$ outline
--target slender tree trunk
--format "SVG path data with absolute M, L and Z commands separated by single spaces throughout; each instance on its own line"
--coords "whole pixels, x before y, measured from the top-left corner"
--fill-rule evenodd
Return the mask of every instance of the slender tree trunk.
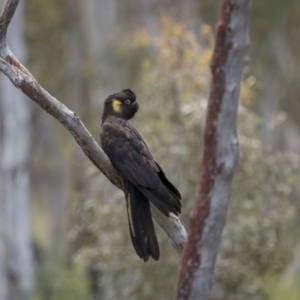
M 8 292 L 7 287 L 6 268 L 6 243 L 5 245 L 6 239 L 6 222 L 5 205 L 3 189 L 4 187 L 2 177 L 3 179 L 1 167 L 0 169 L 0 300 L 5 300 L 8 298 L 7 295 Z M 0 145 L 0 157 L 2 157 L 2 142 Z M 1 118 L 2 120 L 2 115 Z
M 99 104 L 99 100 L 105 98 L 105 95 L 109 94 L 115 85 L 116 71 L 118 71 L 109 61 L 109 53 L 104 53 L 108 43 L 109 39 L 116 28 L 117 20 L 117 14 L 118 6 L 123 5 L 115 0 L 87 0 L 80 2 L 79 10 L 80 10 L 83 22 L 84 42 L 88 59 L 92 71 L 92 76 L 89 81 L 89 86 L 88 88 L 90 96 L 90 101 L 95 105 Z M 99 81 L 99 80 L 101 80 L 101 85 Z
M 1 75 L 1 98 L 3 130 L 1 161 L 1 200 L 0 204 L 1 218 L 0 274 L 0 300 L 17 300 L 28 299 L 33 285 L 33 268 L 32 251 L 30 239 L 29 204 L 29 174 L 28 170 L 30 134 L 30 109 L 29 103 L 25 98 L 23 94 L 12 86 L 9 80 Z M 12 49 L 16 52 L 21 61 L 25 60 L 26 54 L 23 29 L 24 27 L 24 1 L 21 1 L 19 8 L 13 21 L 8 35 L 8 39 Z M 1 1 L 2 7 L 5 1 Z
M 69 87 L 68 94 L 69 92 L 69 102 L 72 106 L 73 110 L 79 113 L 81 108 L 81 102 L 84 98 L 84 102 L 86 102 L 83 89 L 83 79 L 81 74 L 82 68 L 82 64 L 80 64 L 84 56 L 83 49 L 83 45 L 81 37 L 81 28 L 79 20 L 80 20 L 80 6 L 78 1 L 72 0 L 67 0 L 67 10 L 68 14 L 66 19 L 68 28 L 68 67 L 69 71 L 68 75 Z
M 219 18 L 216 28 L 216 43 L 211 63 L 212 79 L 210 94 L 208 103 L 204 141 L 204 151 L 201 166 L 201 173 L 198 190 L 198 195 L 191 213 L 190 224 L 188 239 L 184 248 L 179 274 L 176 295 L 176 300 L 208 300 L 213 282 L 214 268 L 223 230 L 225 223 L 232 178 L 238 160 L 239 152 L 236 123 L 240 83 L 249 43 L 249 24 L 251 0 L 223 0 Z

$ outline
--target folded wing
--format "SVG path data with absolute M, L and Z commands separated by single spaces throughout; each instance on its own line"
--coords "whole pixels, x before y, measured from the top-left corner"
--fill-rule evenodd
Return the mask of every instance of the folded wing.
M 108 134 L 105 136 L 114 136 L 114 142 L 110 143 L 107 137 L 103 140 L 101 140 L 102 148 L 109 157 L 114 166 L 118 169 L 125 179 L 131 183 L 166 216 L 171 212 L 177 215 L 181 212 L 181 196 L 178 190 L 169 182 L 161 168 L 155 161 L 149 151 L 147 146 L 138 133 L 127 121 L 123 126 L 116 127 L 116 124 L 111 125 L 103 123 L 102 131 L 106 130 Z

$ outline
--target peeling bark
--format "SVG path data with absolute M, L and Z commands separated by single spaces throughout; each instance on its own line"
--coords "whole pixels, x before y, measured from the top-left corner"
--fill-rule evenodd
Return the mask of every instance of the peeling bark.
M 19 0 L 8 0 L 4 10 L 0 17 L 0 71 L 4 73 L 11 81 L 14 85 L 30 98 L 42 107 L 46 111 L 59 121 L 73 136 L 85 154 L 92 162 L 113 184 L 122 190 L 122 182 L 120 176 L 117 171 L 112 165 L 108 158 L 93 138 L 79 118 L 78 114 L 70 110 L 63 104 L 56 99 L 40 86 L 36 80 L 30 73 L 14 56 L 6 44 L 6 36 L 7 28 L 11 20 L 18 5 Z M 183 245 L 186 239 L 186 231 L 178 218 L 172 215 L 168 218 L 164 216 L 158 211 L 154 209 L 153 219 L 160 220 L 159 224 L 169 237 L 176 250 L 180 253 Z
M 207 112 L 204 142 L 204 151 L 201 166 L 201 173 L 198 191 L 198 195 L 191 213 L 188 239 L 184 249 L 178 279 L 176 295 L 176 300 L 208 299 L 213 282 L 213 273 L 222 233 L 225 223 L 231 183 L 234 171 L 238 161 L 239 151 L 236 126 L 239 89 L 243 67 L 247 59 L 246 55 L 249 44 L 249 24 L 251 0 L 223 0 L 219 18 L 216 28 L 216 43 L 211 63 L 212 80 Z

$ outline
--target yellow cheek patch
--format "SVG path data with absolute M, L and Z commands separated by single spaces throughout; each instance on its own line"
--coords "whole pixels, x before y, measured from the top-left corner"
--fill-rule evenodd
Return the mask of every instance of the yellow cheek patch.
M 118 99 L 113 99 L 112 102 L 112 107 L 115 112 L 118 113 L 122 112 L 122 105 L 121 101 L 117 100 Z

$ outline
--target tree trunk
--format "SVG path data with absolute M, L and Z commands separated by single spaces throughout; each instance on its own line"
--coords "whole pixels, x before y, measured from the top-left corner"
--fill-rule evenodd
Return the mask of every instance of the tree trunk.
M 235 167 L 238 161 L 239 151 L 236 126 L 239 91 L 243 68 L 246 61 L 246 55 L 249 44 L 249 24 L 251 0 L 223 0 L 219 18 L 216 29 L 216 43 L 211 64 L 212 80 L 207 112 L 204 140 L 204 151 L 202 159 L 200 180 L 198 190 L 198 195 L 191 213 L 189 233 L 187 242 L 184 248 L 177 286 L 176 300 L 208 300 L 213 281 L 214 267 L 226 218 L 231 183 Z
M 3 127 L 0 182 L 1 182 L 1 196 L 0 209 L 1 213 L 0 272 L 0 300 L 17 300 L 28 299 L 33 286 L 33 265 L 30 235 L 29 208 L 29 174 L 28 170 L 30 134 L 30 108 L 29 103 L 21 92 L 14 88 L 9 80 L 1 75 L 1 106 Z M 26 54 L 23 29 L 24 27 L 24 1 L 21 1 L 19 8 L 11 25 L 8 39 L 12 49 L 16 52 L 21 61 L 25 60 Z M 1 0 L 1 4 L 5 2 Z
M 109 60 L 110 58 L 110 53 L 104 53 L 107 48 L 108 43 L 112 33 L 116 30 L 118 6 L 123 5 L 114 0 L 87 0 L 85 1 L 80 1 L 79 9 L 83 23 L 84 43 L 86 54 L 88 59 L 87 61 L 90 66 L 90 70 L 92 70 L 88 88 L 91 102 L 94 108 L 99 104 L 100 99 L 105 99 L 105 96 L 111 92 L 115 88 L 116 76 L 119 72 Z M 101 84 L 98 83 L 100 79 Z

